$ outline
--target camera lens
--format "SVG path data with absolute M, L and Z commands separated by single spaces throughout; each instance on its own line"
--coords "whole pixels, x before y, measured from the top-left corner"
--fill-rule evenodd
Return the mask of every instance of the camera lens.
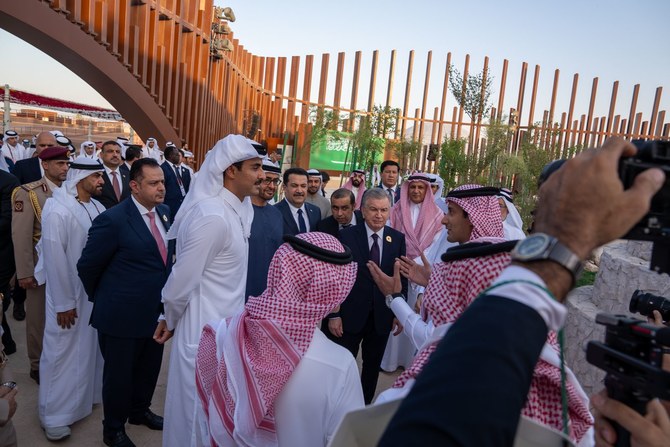
M 662 321 L 670 321 L 670 300 L 666 299 L 666 298 L 649 293 L 645 293 L 640 290 L 636 290 L 632 295 L 629 306 L 629 311 L 633 313 L 638 313 L 648 317 L 653 318 L 653 311 L 657 310 L 661 313 Z

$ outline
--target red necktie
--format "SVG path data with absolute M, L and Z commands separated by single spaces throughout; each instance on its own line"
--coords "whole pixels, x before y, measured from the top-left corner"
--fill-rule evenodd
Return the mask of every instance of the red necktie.
M 113 177 L 112 183 L 113 187 L 117 200 L 118 201 L 122 200 L 121 199 L 121 191 L 119 182 L 118 177 L 118 175 L 117 171 L 112 171 L 111 173 Z
M 150 224 L 151 232 L 156 242 L 164 264 L 166 264 L 167 260 L 167 252 L 166 248 L 165 243 L 155 221 L 155 212 L 148 212 L 147 214 L 150 220 Z

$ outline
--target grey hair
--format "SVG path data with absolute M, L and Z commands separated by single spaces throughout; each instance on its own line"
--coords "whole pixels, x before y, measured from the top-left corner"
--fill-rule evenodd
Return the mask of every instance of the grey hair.
M 362 198 L 361 204 L 361 208 L 365 207 L 368 200 L 378 200 L 385 199 L 389 201 L 389 207 L 390 205 L 390 199 L 386 191 L 380 188 L 372 188 L 367 190 L 364 194 Z

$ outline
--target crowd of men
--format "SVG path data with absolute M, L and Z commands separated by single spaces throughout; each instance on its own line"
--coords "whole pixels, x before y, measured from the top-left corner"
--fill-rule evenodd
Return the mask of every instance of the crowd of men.
M 405 399 L 382 441 L 386 445 L 405 445 L 412 440 L 440 439 L 448 445 L 512 445 L 519 417 L 560 433 L 579 446 L 612 443 L 612 428 L 601 418 L 595 421 L 589 402 L 573 373 L 562 365 L 558 333 L 566 316 L 561 302 L 574 279 L 566 265 L 555 263 L 561 273 L 536 267 L 553 258 L 533 258 L 529 264 L 511 250 L 527 236 L 510 190 L 468 183 L 445 193 L 442 178 L 418 171 L 401 180 L 399 163 L 389 159 L 380 164 L 378 184 L 367 184 L 367 172 L 355 168 L 344 185 L 327 196 L 323 171 L 294 167 L 283 169 L 263 146 L 240 135 L 227 135 L 208 152 L 197 174 L 192 169 L 193 154 L 168 142 L 161 148 L 154 137 L 137 147 L 122 139 L 82 143 L 78 152 L 60 131 L 36 134 L 32 150 L 18 143 L 18 133 L 6 131 L 0 159 L 0 189 L 3 201 L 0 251 L 14 259 L 11 268 L 1 268 L 0 291 L 13 301 L 13 318 L 25 320 L 31 378 L 39 384 L 39 417 L 47 439 L 54 442 L 72 436 L 71 425 L 91 414 L 94 403 L 103 402 L 103 444 L 118 447 L 135 446 L 124 429 L 127 423 L 163 431 L 163 446 L 237 445 L 242 446 L 327 445 L 346 413 L 371 405 Z M 495 295 L 530 307 L 537 324 L 528 328 L 534 346 L 518 355 L 514 342 L 497 352 L 471 341 L 474 350 L 464 354 L 460 344 L 474 308 L 476 323 L 481 293 L 497 288 Z M 445 361 L 443 351 L 456 352 L 446 359 L 450 365 L 454 392 L 447 408 L 456 408 L 472 386 L 468 368 L 481 368 L 513 383 L 504 401 L 491 404 L 490 431 L 468 419 L 478 415 L 466 412 L 440 422 L 426 413 L 433 411 L 424 384 Z M 9 382 L 0 384 L 0 447 L 17 443 L 10 419 L 16 407 L 16 391 Z M 164 417 L 150 410 L 167 340 L 172 339 Z M 565 249 L 575 251 L 571 232 L 559 231 L 540 203 L 534 228 Z M 620 235 L 619 228 L 585 241 L 574 256 L 581 261 L 598 245 Z M 592 163 L 603 177 L 616 175 L 583 155 L 556 176 L 571 176 L 570 166 Z M 392 372 L 402 369 L 391 389 L 378 391 L 379 370 Z M 614 140 L 596 157 L 615 159 L 630 148 Z M 7 320 L 3 315 L 4 354 L 16 351 Z M 501 366 L 500 351 L 519 361 L 516 376 Z M 618 406 L 599 399 L 598 410 L 617 420 Z M 662 413 L 647 429 L 660 427 L 668 437 L 670 423 Z M 388 433 L 404 424 L 412 429 L 394 437 Z M 550 181 L 555 198 L 562 190 L 569 187 Z M 485 386 L 504 389 L 507 383 L 490 380 Z M 497 345 L 510 329 L 501 325 Z M 435 426 L 422 428 L 418 414 Z M 488 404 L 486 395 L 473 401 Z M 355 362 L 360 350 L 361 372 Z M 522 299 L 533 292 L 536 301 Z M 594 434 L 594 421 L 603 429 Z

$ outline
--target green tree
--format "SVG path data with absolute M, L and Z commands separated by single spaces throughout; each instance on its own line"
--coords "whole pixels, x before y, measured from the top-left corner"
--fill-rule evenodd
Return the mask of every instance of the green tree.
M 465 80 L 459 70 L 452 65 L 449 65 L 449 87 L 458 104 L 462 107 L 466 114 L 470 117 L 471 121 L 479 123 L 481 119 L 487 116 L 491 108 L 490 99 L 493 79 L 488 68 L 475 75 L 468 74 Z
M 392 147 L 395 155 L 398 159 L 400 165 L 403 170 L 409 168 L 409 164 L 412 159 L 416 157 L 416 154 L 420 152 L 421 146 L 421 142 L 413 140 L 401 140 L 391 142 Z

